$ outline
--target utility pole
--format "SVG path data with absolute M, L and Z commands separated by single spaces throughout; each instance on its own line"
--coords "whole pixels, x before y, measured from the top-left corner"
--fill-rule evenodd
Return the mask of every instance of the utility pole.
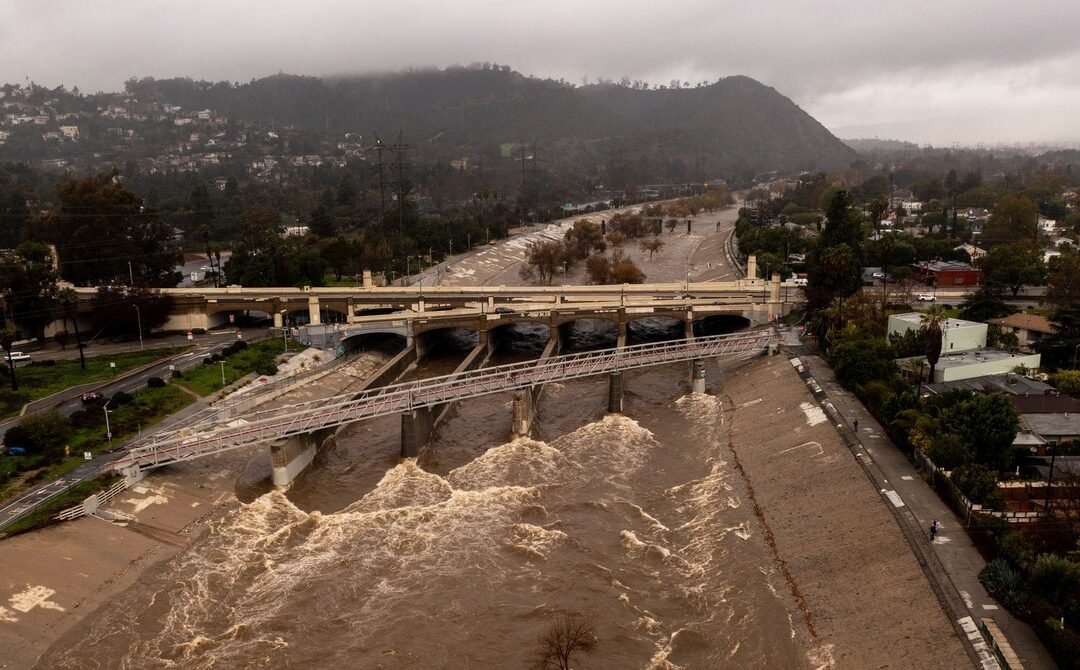
M 377 166 L 379 181 L 380 203 L 380 225 L 385 224 L 386 204 L 386 194 L 385 173 L 383 161 L 383 154 L 386 148 L 376 132 L 375 135 L 376 140 L 375 149 L 377 157 Z

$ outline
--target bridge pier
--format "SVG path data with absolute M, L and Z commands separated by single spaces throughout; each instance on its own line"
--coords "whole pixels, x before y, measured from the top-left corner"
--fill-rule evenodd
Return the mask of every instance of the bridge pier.
M 318 295 L 310 295 L 308 299 L 309 325 L 321 325 L 320 302 Z
M 608 413 L 622 413 L 623 409 L 623 381 L 622 372 L 611 372 L 609 378 Z
M 318 432 L 288 438 L 271 444 L 270 451 L 272 470 L 272 481 L 275 487 L 281 488 L 289 485 L 312 463 L 318 451 L 317 446 L 327 435 L 327 431 L 316 431 Z
M 274 310 L 273 316 L 273 326 L 278 329 L 283 328 L 283 316 L 278 310 Z
M 706 393 L 705 378 L 705 374 L 704 361 L 701 359 L 693 359 L 691 369 L 691 393 Z
M 518 390 L 514 392 L 512 408 L 512 438 L 526 437 L 530 434 L 537 406 L 544 387 L 543 383 L 523 390 Z M 539 357 L 538 362 L 559 354 L 561 347 L 561 341 L 557 329 L 552 329 L 547 345 Z
M 438 409 L 434 407 L 426 407 L 408 411 L 401 414 L 401 457 L 406 458 L 415 458 L 430 439 L 435 427 L 436 419 L 435 415 Z

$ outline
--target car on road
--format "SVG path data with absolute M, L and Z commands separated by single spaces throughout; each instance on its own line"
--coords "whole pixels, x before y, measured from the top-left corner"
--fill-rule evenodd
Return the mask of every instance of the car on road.
M 497 314 L 516 314 L 516 310 L 512 308 L 500 306 L 495 308 L 494 312 Z
M 205 271 L 203 272 L 210 271 L 213 269 L 210 266 L 206 265 L 200 267 L 200 271 Z
M 91 390 L 81 394 L 81 399 L 82 403 L 87 404 L 95 402 L 103 399 L 103 394 L 99 391 L 95 390 Z
M 10 360 L 11 364 L 17 367 L 23 365 L 29 364 L 31 361 L 30 355 L 22 352 L 12 351 L 2 359 L 5 363 Z
M 921 302 L 932 302 L 936 300 L 936 297 L 932 294 L 926 293 L 922 293 L 917 295 L 917 300 Z
M 875 280 L 882 280 L 886 279 L 884 273 L 879 271 L 880 272 L 874 272 L 871 277 Z

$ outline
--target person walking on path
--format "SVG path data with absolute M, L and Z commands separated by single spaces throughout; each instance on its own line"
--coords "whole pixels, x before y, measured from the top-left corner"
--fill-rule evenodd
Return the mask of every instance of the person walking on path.
M 930 534 L 931 542 L 934 542 L 938 533 L 940 529 L 940 524 L 938 520 L 934 519 L 930 526 Z
M 855 419 L 853 423 L 854 432 L 855 432 L 857 436 L 858 433 L 858 429 L 859 423 L 858 419 Z

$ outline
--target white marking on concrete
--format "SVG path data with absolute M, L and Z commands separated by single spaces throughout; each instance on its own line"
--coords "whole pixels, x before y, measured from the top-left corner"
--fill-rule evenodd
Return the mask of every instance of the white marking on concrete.
M 957 620 L 979 658 L 980 667 L 986 670 L 1000 670 L 1000 665 L 997 660 L 992 651 L 987 644 L 971 616 L 967 616 Z
M 905 481 L 911 481 L 915 478 L 914 477 L 910 475 L 905 475 L 901 476 L 901 479 Z
M 51 609 L 60 611 L 64 611 L 63 607 L 49 600 L 55 593 L 55 590 L 40 585 L 38 586 L 30 586 L 27 590 L 12 596 L 9 600 L 14 610 L 25 613 L 37 607 L 44 609 Z
M 740 405 L 741 408 L 744 408 L 752 406 L 762 402 L 762 398 L 758 398 L 753 400 L 747 401 Z
M 973 607 L 973 601 L 968 591 L 960 590 L 959 592 L 963 601 L 965 605 L 969 609 Z
M 0 622 L 11 622 L 13 623 L 18 621 L 18 618 L 12 615 L 8 609 L 0 605 Z
M 807 424 L 811 426 L 817 425 L 826 421 L 827 418 L 823 410 L 818 406 L 809 402 L 804 402 L 800 404 L 800 409 L 803 411 L 807 418 Z
M 781 455 L 792 451 L 798 449 L 806 447 L 817 447 L 817 454 L 813 455 L 823 455 L 823 449 L 820 443 L 814 441 L 810 441 L 776 452 L 776 455 Z
M 895 507 L 899 508 L 905 506 L 905 505 L 900 496 L 893 490 L 885 491 L 885 495 Z
M 983 604 L 981 609 L 988 610 L 997 610 L 1000 608 L 996 605 L 990 604 Z

